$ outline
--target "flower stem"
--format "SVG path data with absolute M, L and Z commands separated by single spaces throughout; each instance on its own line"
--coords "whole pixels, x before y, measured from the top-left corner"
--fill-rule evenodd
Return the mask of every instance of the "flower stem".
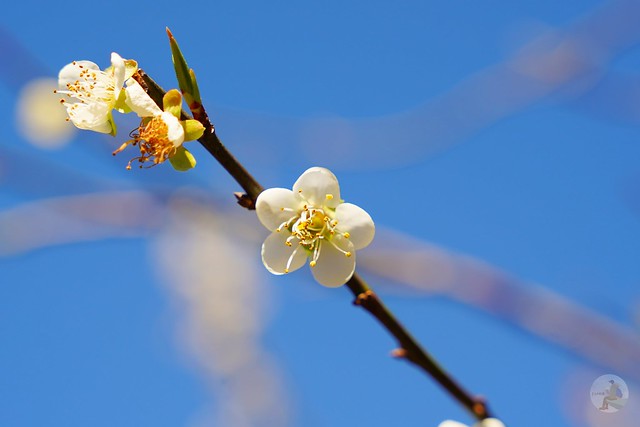
M 355 272 L 346 284 L 355 297 L 354 304 L 362 307 L 374 316 L 389 332 L 397 341 L 400 347 L 392 352 L 395 357 L 404 358 L 423 370 L 442 386 L 447 392 L 471 413 L 478 420 L 492 417 L 483 399 L 474 397 L 466 391 L 445 371 L 438 364 L 419 344 L 400 323 L 382 301 Z M 255 202 L 258 196 L 264 189 L 253 177 L 224 146 L 218 138 L 205 110 L 203 106 L 197 110 L 194 118 L 204 125 L 205 131 L 202 137 L 198 140 L 218 161 L 246 192 L 245 194 L 236 194 L 240 205 L 249 209 L 255 209 Z M 143 86 L 158 105 L 162 107 L 162 101 L 165 91 L 142 70 L 138 70 L 137 80 Z M 184 119 L 189 117 L 183 111 Z

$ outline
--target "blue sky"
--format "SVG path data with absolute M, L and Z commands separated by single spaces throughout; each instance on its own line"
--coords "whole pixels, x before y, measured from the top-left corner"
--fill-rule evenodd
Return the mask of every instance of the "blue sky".
M 236 209 L 231 193 L 239 189 L 203 149 L 191 144 L 199 163 L 191 174 L 179 174 L 166 167 L 124 171 L 130 153 L 110 154 L 136 125 L 135 120 L 117 115 L 121 133 L 116 139 L 83 133 L 59 150 L 40 150 L 27 142 L 13 120 L 17 95 L 30 78 L 51 76 L 73 59 L 88 59 L 106 67 L 112 50 L 135 60 L 166 89 L 175 85 L 164 27 L 169 25 L 198 77 L 203 98 L 222 140 L 266 187 L 289 187 L 308 166 L 323 165 L 338 175 L 344 198 L 367 209 L 382 232 L 372 248 L 363 251 L 361 272 L 420 341 L 470 391 L 486 396 L 495 412 L 512 426 L 630 426 L 640 406 L 633 394 L 640 380 L 639 363 L 622 369 L 617 354 L 634 354 L 640 323 L 640 205 L 638 53 L 640 8 L 630 1 L 442 2 L 331 2 L 318 3 L 241 1 L 232 3 L 155 4 L 152 8 L 116 1 L 107 10 L 28 1 L 6 5 L 0 23 L 4 37 L 0 112 L 8 118 L 0 136 L 0 424 L 14 426 L 198 426 L 202 425 L 377 426 L 412 424 L 435 426 L 445 418 L 471 422 L 466 413 L 419 371 L 388 356 L 395 344 L 368 315 L 353 307 L 347 289 L 323 289 L 304 271 L 284 277 L 271 277 L 259 263 L 259 245 L 265 234 L 251 213 Z M 410 236 L 417 245 L 432 245 L 454 262 L 456 277 L 436 292 L 426 277 L 393 280 L 366 264 L 402 239 L 396 233 Z M 607 372 L 625 378 L 632 392 L 628 405 L 619 414 L 599 414 L 589 401 L 590 382 Z M 576 342 L 599 342 L 592 327 L 609 321 L 625 341 L 596 363 L 592 352 L 572 348 Z M 573 345 L 531 326 L 546 322 L 566 331 L 579 312 L 594 321 L 576 329 Z M 534 312 L 507 312 L 521 296 L 530 297 Z M 496 282 L 479 280 L 478 261 Z M 570 311 L 557 309 L 558 301 L 571 301 Z M 399 263 L 390 255 L 390 277 Z M 484 293 L 489 289 L 510 290 L 515 293 Z

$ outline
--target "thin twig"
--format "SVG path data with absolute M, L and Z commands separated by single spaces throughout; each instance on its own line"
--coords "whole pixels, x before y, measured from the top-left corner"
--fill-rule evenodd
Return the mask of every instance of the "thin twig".
M 393 355 L 399 358 L 404 358 L 423 370 L 442 386 L 447 392 L 471 413 L 478 420 L 492 417 L 483 399 L 474 397 L 460 386 L 419 344 L 400 323 L 379 298 L 355 272 L 346 284 L 355 297 L 354 304 L 362 307 L 374 316 L 389 332 L 397 340 L 399 348 L 393 351 Z M 258 183 L 223 145 L 215 133 L 215 129 L 210 121 L 203 107 L 197 118 L 205 127 L 205 132 L 199 141 L 219 162 L 239 184 L 245 190 L 246 194 L 236 194 L 239 204 L 248 209 L 254 209 L 257 197 L 263 191 L 263 187 Z M 162 101 L 165 91 L 140 69 L 137 76 L 139 81 L 158 105 L 162 107 Z M 186 119 L 189 116 L 183 113 Z
M 393 357 L 403 358 L 422 369 L 433 378 L 477 419 L 480 420 L 491 417 L 486 404 L 483 399 L 474 397 L 459 385 L 420 345 L 409 333 L 382 301 L 356 272 L 346 284 L 355 297 L 354 304 L 362 307 L 374 316 L 397 340 L 399 348 L 392 352 Z
M 246 195 L 238 195 L 238 201 L 244 207 L 250 209 L 254 208 L 257 197 L 264 189 L 251 175 L 233 155 L 229 152 L 216 135 L 214 126 L 211 124 L 204 108 L 202 108 L 202 112 L 195 119 L 200 121 L 204 125 L 205 129 L 203 136 L 198 140 L 204 147 L 227 171 L 238 183 L 245 191 Z M 162 98 L 165 92 L 161 87 L 141 69 L 138 72 L 137 80 L 147 91 L 153 100 L 162 108 Z M 183 116 L 188 117 L 183 111 Z

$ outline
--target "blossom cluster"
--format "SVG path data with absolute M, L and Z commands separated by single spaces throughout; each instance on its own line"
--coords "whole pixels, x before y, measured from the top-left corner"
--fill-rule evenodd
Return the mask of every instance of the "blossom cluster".
M 169 160 L 176 170 L 186 170 L 195 166 L 195 159 L 183 146 L 183 142 L 197 139 L 203 134 L 204 128 L 201 123 L 195 120 L 181 120 L 182 95 L 176 90 L 168 91 L 163 100 L 163 109 L 160 109 L 139 83 L 137 79 L 138 66 L 136 61 L 124 59 L 114 51 L 111 55 L 111 66 L 102 70 L 93 62 L 84 60 L 71 62 L 61 69 L 58 78 L 59 88 L 56 92 L 62 95 L 61 104 L 66 107 L 68 118 L 77 128 L 108 134 L 115 136 L 117 131 L 112 112 L 115 110 L 121 113 L 136 113 L 141 119 L 140 126 L 130 134 L 132 138 L 114 151 L 114 155 L 130 145 L 139 147 L 140 156 L 135 157 L 127 164 L 129 170 L 133 161 L 138 161 L 141 167 L 148 161 L 153 166 Z
M 167 28 L 180 92 L 174 88 L 165 93 L 160 107 L 145 90 L 143 78 L 136 61 L 125 59 L 115 52 L 111 54 L 111 65 L 102 71 L 94 62 L 84 60 L 74 61 L 64 66 L 59 73 L 57 93 L 63 97 L 59 100 L 66 109 L 68 120 L 81 129 L 117 136 L 117 128 L 113 115 L 114 110 L 124 114 L 135 113 L 140 119 L 140 125 L 129 133 L 130 138 L 114 151 L 114 155 L 131 146 L 136 146 L 140 153 L 129 161 L 127 169 L 135 162 L 150 167 L 169 161 L 176 170 L 185 171 L 194 167 L 196 162 L 190 152 L 183 146 L 184 142 L 199 139 L 204 135 L 205 127 L 199 120 L 185 119 L 182 110 L 183 96 L 194 117 L 209 122 L 202 106 L 198 87 L 193 70 L 189 69 L 171 33 Z M 350 281 L 354 276 L 357 251 L 366 247 L 372 242 L 375 234 L 375 225 L 370 215 L 357 205 L 345 202 L 341 197 L 340 187 L 336 176 L 326 168 L 312 167 L 304 172 L 293 185 L 292 189 L 272 188 L 262 191 L 255 200 L 255 208 L 258 219 L 271 233 L 263 242 L 261 250 L 262 261 L 267 270 L 276 275 L 283 275 L 299 269 L 308 262 L 315 280 L 326 287 L 339 287 Z M 500 420 L 490 418 L 477 423 L 472 427 L 505 427 Z M 457 422 L 448 420 L 438 427 L 467 427 Z
M 280 275 L 299 269 L 308 259 L 314 279 L 329 288 L 344 285 L 354 274 L 356 251 L 365 247 L 372 241 L 375 231 L 374 223 L 368 213 L 356 205 L 342 202 L 337 178 L 326 168 L 314 167 L 303 173 L 290 190 L 282 188 L 271 188 L 261 193 L 256 200 L 256 211 L 260 222 L 272 232 L 262 245 L 262 261 L 269 272 Z M 56 92 L 63 96 L 61 103 L 67 109 L 68 118 L 76 127 L 115 136 L 117 131 L 112 112 L 135 113 L 141 120 L 139 127 L 130 133 L 131 138 L 114 151 L 114 155 L 131 146 L 137 146 L 141 154 L 130 160 L 127 170 L 135 160 L 142 166 L 149 161 L 153 166 L 169 160 L 176 170 L 187 170 L 195 166 L 195 159 L 183 146 L 183 142 L 197 139 L 203 135 L 204 126 L 196 120 L 182 120 L 182 97 L 180 91 L 174 89 L 164 94 L 162 110 L 141 86 L 137 61 L 126 60 L 116 53 L 111 54 L 111 66 L 103 70 L 91 61 L 75 61 L 63 67 L 59 74 L 59 88 Z M 185 72 L 177 72 L 181 88 L 188 99 L 190 92 L 197 92 L 194 76 L 185 78 Z

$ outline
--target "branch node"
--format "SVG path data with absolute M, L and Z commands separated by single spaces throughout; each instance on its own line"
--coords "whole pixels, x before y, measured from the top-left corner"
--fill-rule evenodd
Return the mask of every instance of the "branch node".
M 370 289 L 358 294 L 354 302 L 354 305 L 362 305 L 369 299 L 375 296 L 375 293 L 371 290 Z
M 255 210 L 255 202 L 248 194 L 239 192 L 235 192 L 234 195 L 236 198 L 239 205 L 249 210 Z
M 393 350 L 392 349 L 391 355 L 392 357 L 397 358 L 406 358 L 407 356 L 407 350 L 403 348 L 398 348 Z
M 476 402 L 472 405 L 472 410 L 480 420 L 488 417 L 487 408 L 484 399 L 480 398 L 476 398 Z

